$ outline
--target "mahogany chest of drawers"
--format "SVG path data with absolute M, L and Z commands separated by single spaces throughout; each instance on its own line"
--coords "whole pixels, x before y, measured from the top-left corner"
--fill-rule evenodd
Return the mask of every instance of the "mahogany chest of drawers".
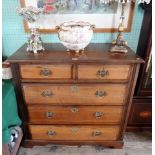
M 35 145 L 43 145 L 51 143 L 58 144 L 68 144 L 73 145 L 92 144 L 120 148 L 123 146 L 123 135 L 126 125 L 129 112 L 140 65 L 143 61 L 128 47 L 129 52 L 126 54 L 113 54 L 107 51 L 110 49 L 110 44 L 91 44 L 86 48 L 84 53 L 78 56 L 67 53 L 65 48 L 60 44 L 45 44 L 45 52 L 37 54 L 29 53 L 26 52 L 26 45 L 23 46 L 15 53 L 8 60 L 11 64 L 15 88 L 17 97 L 19 114 L 23 122 L 22 126 L 24 133 L 24 137 L 23 144 L 28 147 Z

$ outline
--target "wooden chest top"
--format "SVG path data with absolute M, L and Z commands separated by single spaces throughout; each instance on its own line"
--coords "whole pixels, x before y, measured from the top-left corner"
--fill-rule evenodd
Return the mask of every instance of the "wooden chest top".
M 42 53 L 37 54 L 29 53 L 29 55 L 26 51 L 26 44 L 25 44 L 16 52 L 10 57 L 8 58 L 9 62 L 17 62 L 22 63 L 26 62 L 35 63 L 47 63 L 51 62 L 56 63 L 61 63 L 65 62 L 76 63 L 80 62 L 80 63 L 84 62 L 85 63 L 93 62 L 98 63 L 142 63 L 143 61 L 140 57 L 135 54 L 135 52 L 128 47 L 127 48 L 129 52 L 125 54 L 113 54 L 109 52 L 111 45 L 110 43 L 92 43 L 87 46 L 84 51 L 84 54 L 81 55 L 77 57 L 78 56 L 74 56 L 67 53 L 66 49 L 62 44 L 58 43 L 45 43 L 44 46 L 46 50 Z

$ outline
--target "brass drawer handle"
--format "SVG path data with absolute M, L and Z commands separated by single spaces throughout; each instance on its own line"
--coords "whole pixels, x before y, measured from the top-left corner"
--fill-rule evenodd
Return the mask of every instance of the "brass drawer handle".
M 95 112 L 94 115 L 96 118 L 100 118 L 105 114 L 102 112 Z
M 56 134 L 56 132 L 54 131 L 48 131 L 47 134 L 49 136 L 55 136 Z
M 102 132 L 100 131 L 93 131 L 92 134 L 92 136 L 101 136 L 102 134 Z
M 52 75 L 52 71 L 48 69 L 44 69 L 40 71 L 40 75 L 47 77 L 51 75 Z
M 96 74 L 96 75 L 100 77 L 104 77 L 108 75 L 110 73 L 106 70 L 102 69 L 103 70 L 98 70 Z
M 75 113 L 78 112 L 78 108 L 74 107 L 72 107 L 71 110 L 71 112 Z
M 51 118 L 54 117 L 55 114 L 52 112 L 46 112 L 45 114 L 47 118 Z
M 107 95 L 108 94 L 104 91 L 96 91 L 95 93 L 96 97 L 103 97 Z
M 50 97 L 54 95 L 53 92 L 49 91 L 44 91 L 40 94 L 44 97 Z

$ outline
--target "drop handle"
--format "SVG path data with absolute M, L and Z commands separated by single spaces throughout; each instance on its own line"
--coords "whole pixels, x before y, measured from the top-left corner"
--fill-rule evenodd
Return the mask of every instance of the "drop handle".
M 40 75 L 43 76 L 48 77 L 52 75 L 52 71 L 49 69 L 42 69 L 44 70 L 40 70 Z
M 55 136 L 56 135 L 56 131 L 47 131 L 47 135 L 50 136 Z
M 108 75 L 109 74 L 108 70 L 101 69 L 103 70 L 98 70 L 96 74 L 98 77 L 104 77 Z
M 107 95 L 107 92 L 105 91 L 96 91 L 95 93 L 96 97 L 103 97 Z
M 71 110 L 72 113 L 74 113 L 78 112 L 78 108 L 76 107 L 72 107 Z
M 92 134 L 92 136 L 101 136 L 102 134 L 102 132 L 100 131 L 93 131 Z
M 46 90 L 44 91 L 40 94 L 44 97 L 50 97 L 54 95 L 52 91 L 48 91 Z
M 100 118 L 105 114 L 102 112 L 95 112 L 94 115 L 96 118 Z
M 47 118 L 51 118 L 54 117 L 55 114 L 52 112 L 46 112 L 45 114 Z

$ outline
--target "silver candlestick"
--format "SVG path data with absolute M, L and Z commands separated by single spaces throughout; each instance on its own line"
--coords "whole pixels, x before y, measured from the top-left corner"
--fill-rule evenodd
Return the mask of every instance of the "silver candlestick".
M 44 51 L 44 46 L 43 48 L 42 41 L 40 35 L 36 26 L 36 22 L 39 18 L 40 14 L 43 13 L 43 9 L 39 8 L 32 7 L 30 6 L 31 7 L 19 8 L 18 7 L 17 11 L 19 14 L 19 15 L 23 16 L 24 20 L 25 20 L 30 23 L 31 23 L 32 27 L 30 29 L 30 33 L 31 33 L 28 39 L 27 46 L 27 50 L 28 52 L 30 51 L 34 51 L 32 52 L 37 53 L 39 51 Z

